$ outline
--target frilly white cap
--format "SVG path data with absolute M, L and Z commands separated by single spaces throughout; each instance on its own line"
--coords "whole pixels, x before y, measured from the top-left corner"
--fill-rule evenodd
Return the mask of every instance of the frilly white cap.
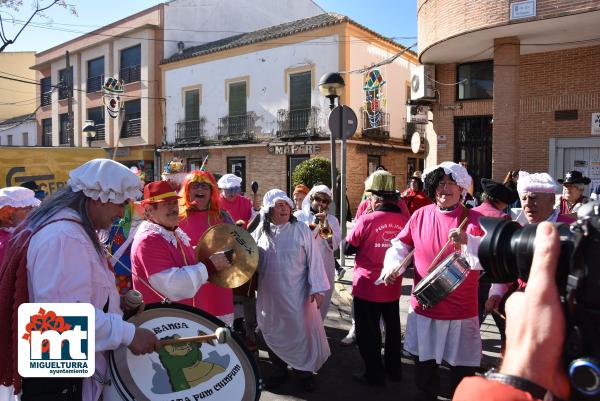
M 110 202 L 118 204 L 122 203 L 128 200 L 134 200 L 138 199 L 142 196 L 143 184 L 137 175 L 123 165 L 110 159 L 95 159 L 87 162 L 73 170 L 69 174 L 70 178 L 67 183 L 75 193 L 81 191 L 88 197 L 95 200 L 99 200 L 104 203 Z
M 556 193 L 560 191 L 560 185 L 547 173 L 535 173 L 531 174 L 525 171 L 521 170 L 519 174 L 517 186 L 517 190 L 519 194 L 526 193 Z
M 224 189 L 228 189 L 233 188 L 240 187 L 242 182 L 242 179 L 234 174 L 225 174 L 219 179 L 217 183 L 219 188 Z
M 273 207 L 278 200 L 284 200 L 293 210 L 294 206 L 293 201 L 289 198 L 285 192 L 279 189 L 273 189 L 264 194 L 261 210 L 261 213 L 266 214 L 268 213 L 270 208 Z
M 311 198 L 313 194 L 318 193 L 323 193 L 333 200 L 333 195 L 330 189 L 325 185 L 316 185 L 310 190 L 308 194 L 304 199 L 302 205 L 302 210 L 306 212 L 310 211 Z
M 0 189 L 0 208 L 7 206 L 10 206 L 15 208 L 36 207 L 40 205 L 41 201 L 35 197 L 35 193 L 31 190 L 27 188 L 21 187 L 8 187 Z
M 466 168 L 459 164 L 453 162 L 445 161 L 438 165 L 433 167 L 434 168 L 425 169 L 422 175 L 423 182 L 426 179 L 427 175 L 438 168 L 442 168 L 447 175 L 452 175 L 452 177 L 456 182 L 463 190 L 462 193 L 463 197 L 465 196 L 472 184 L 472 180 L 471 176 L 467 172 Z

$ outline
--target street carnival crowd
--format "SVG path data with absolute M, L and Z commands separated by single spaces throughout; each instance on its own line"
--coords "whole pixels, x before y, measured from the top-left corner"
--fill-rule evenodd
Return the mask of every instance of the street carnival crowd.
M 36 186 L 0 188 L 0 376 L 0 397 L 13 391 L 24 400 L 99 400 L 108 371 L 107 352 L 125 346 L 137 355 L 158 351 L 156 334 L 122 319 L 123 297 L 131 288 L 140 291 L 146 304 L 166 299 L 205 311 L 245 334 L 245 345 L 253 352 L 259 347 L 267 351 L 275 373 L 263 379 L 266 389 L 280 386 L 293 371 L 304 390 L 314 391 L 316 374 L 331 354 L 323 323 L 331 301 L 335 280 L 344 274 L 334 255 L 341 245 L 346 255 L 356 255 L 352 280 L 353 326 L 342 344 L 356 344 L 365 365 L 351 377 L 355 385 L 384 386 L 387 381 L 402 381 L 402 350 L 415 358 L 415 385 L 422 400 L 435 400 L 440 392 L 440 365 L 448 365 L 455 400 L 520 400 L 543 399 L 546 391 L 566 400 L 570 389 L 559 364 L 562 347 L 560 327 L 554 332 L 538 332 L 529 317 L 536 316 L 542 294 L 555 294 L 556 301 L 546 301 L 558 317 L 561 313 L 552 279 L 530 287 L 522 281 L 504 285 L 479 283 L 481 268 L 477 251 L 484 232 L 479 224 L 482 216 L 513 219 L 524 225 L 545 222 L 572 222 L 579 207 L 589 199 L 582 195 L 590 180 L 577 171 L 567 173 L 560 185 L 548 173 L 508 172 L 504 183 L 481 178 L 481 204 L 472 196 L 473 181 L 464 166 L 449 161 L 411 176 L 408 189 L 399 193 L 393 176 L 382 167 L 366 178 L 364 198 L 357 208 L 352 228 L 344 240 L 338 219 L 328 212 L 334 201 L 333 191 L 325 185 L 296 185 L 291 198 L 281 189 L 268 189 L 260 202 L 242 195 L 242 178 L 228 173 L 216 180 L 211 172 L 200 170 L 177 174 L 144 185 L 137 173 L 112 160 L 96 158 L 71 171 L 67 187 L 40 202 Z M 20 378 L 17 368 L 17 306 L 27 302 L 90 302 L 96 309 L 96 373 L 91 379 Z M 236 224 L 249 230 L 261 251 L 256 282 L 243 291 L 221 288 L 209 282 L 207 267 L 196 259 L 194 247 L 210 227 L 223 223 Z M 412 294 L 403 337 L 398 306 L 406 267 L 413 268 L 415 287 L 430 271 L 435 258 L 440 260 L 459 251 L 471 268 L 465 281 L 435 306 L 424 308 Z M 479 328 L 487 313 L 492 313 L 501 334 L 504 359 L 498 374 L 476 376 L 481 364 L 482 342 Z M 556 268 L 558 235 L 552 226 L 541 224 L 537 231 L 545 240 L 538 241 L 529 283 Z M 223 252 L 209 256 L 217 272 L 231 266 Z M 535 349 L 546 345 L 544 353 Z

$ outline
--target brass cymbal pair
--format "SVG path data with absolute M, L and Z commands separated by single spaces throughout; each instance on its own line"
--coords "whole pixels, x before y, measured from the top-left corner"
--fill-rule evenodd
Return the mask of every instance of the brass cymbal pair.
M 255 241 L 247 231 L 237 225 L 229 224 L 218 224 L 208 229 L 199 241 L 196 248 L 196 259 L 206 265 L 208 271 L 209 277 L 208 281 L 220 287 L 227 288 L 236 288 L 249 281 L 256 271 L 259 260 L 259 254 L 258 247 Z M 224 252 L 230 261 L 231 266 L 220 271 L 216 270 L 209 257 L 217 252 Z

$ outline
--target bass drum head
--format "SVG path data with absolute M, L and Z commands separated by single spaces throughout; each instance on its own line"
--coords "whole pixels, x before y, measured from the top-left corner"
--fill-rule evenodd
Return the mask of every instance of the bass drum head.
M 122 347 L 110 353 L 109 360 L 111 379 L 110 385 L 105 385 L 103 401 L 171 401 L 179 399 L 186 400 L 254 401 L 260 399 L 260 381 L 256 361 L 237 334 L 232 333 L 224 344 L 213 343 L 188 343 L 165 346 L 157 353 L 136 356 L 126 347 Z M 223 322 L 210 314 L 186 305 L 146 304 L 144 312 L 128 320 L 137 326 L 148 329 L 156 334 L 159 340 L 177 337 L 188 337 L 206 334 L 213 334 L 218 327 L 224 326 Z

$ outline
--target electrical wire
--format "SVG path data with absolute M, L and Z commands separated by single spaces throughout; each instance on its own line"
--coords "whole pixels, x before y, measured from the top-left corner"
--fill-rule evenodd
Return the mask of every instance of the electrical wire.
M 380 62 L 374 64 L 368 67 L 363 68 L 350 71 L 342 71 L 339 73 L 346 73 L 351 74 L 364 73 L 381 66 L 392 63 L 396 59 L 406 52 L 411 48 L 417 45 L 417 41 L 411 45 L 405 48 L 399 52 L 387 58 Z

